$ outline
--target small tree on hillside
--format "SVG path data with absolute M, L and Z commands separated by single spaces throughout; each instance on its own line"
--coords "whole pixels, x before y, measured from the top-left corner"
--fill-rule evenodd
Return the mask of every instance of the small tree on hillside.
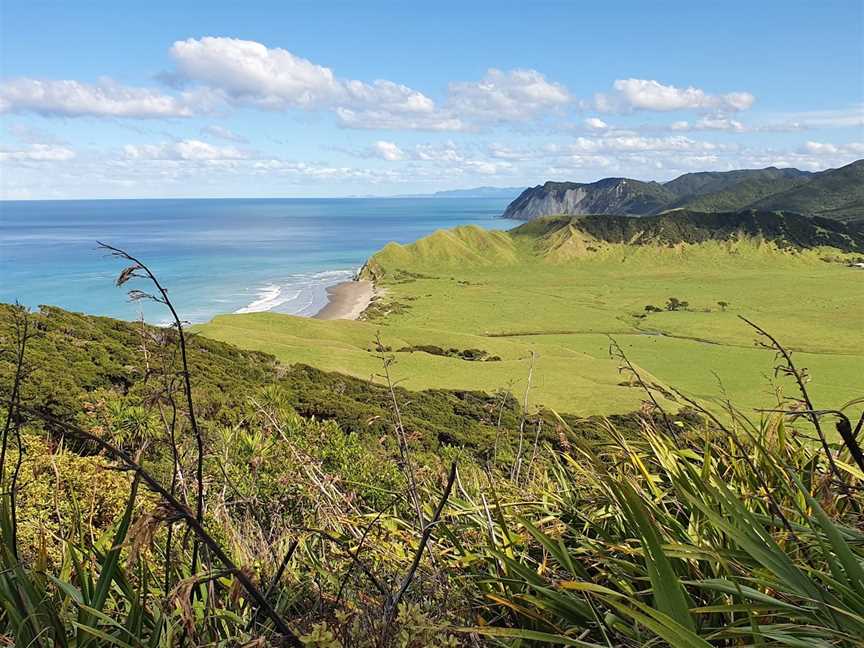
M 670 297 L 665 306 L 667 311 L 671 311 L 686 310 L 690 304 L 686 301 L 682 301 L 674 297 Z
M 722 300 L 717 302 L 717 304 L 721 309 L 721 311 L 725 312 L 730 303 L 723 301 Z

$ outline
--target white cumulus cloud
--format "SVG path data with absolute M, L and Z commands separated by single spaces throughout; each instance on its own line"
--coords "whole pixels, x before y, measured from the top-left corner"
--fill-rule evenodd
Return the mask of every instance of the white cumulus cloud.
M 264 108 L 283 109 L 288 106 L 306 108 L 313 108 L 332 103 L 340 94 L 340 85 L 331 69 L 313 63 L 281 48 L 269 48 L 258 42 L 232 38 L 206 37 L 175 42 L 170 50 L 179 76 L 222 90 L 229 97 L 239 102 L 251 103 Z
M 4 83 L 0 88 L 0 112 L 21 113 L 34 113 L 46 116 L 79 117 L 83 116 L 143 118 L 190 117 L 194 111 L 181 99 L 152 89 L 122 86 L 109 79 L 103 79 L 94 85 L 72 80 L 42 80 L 26 78 L 18 78 Z
M 16 150 L 0 149 L 0 160 L 45 162 L 59 162 L 71 160 L 76 157 L 76 153 L 70 148 L 63 146 L 56 146 L 45 144 L 33 144 L 27 148 Z
M 812 141 L 808 141 L 804 144 L 803 151 L 814 155 L 838 155 L 843 154 L 860 155 L 864 155 L 864 142 L 852 142 L 844 144 L 837 144 Z
M 595 117 L 591 117 L 584 120 L 584 125 L 588 128 L 592 130 L 605 130 L 609 128 L 609 125 L 604 121 L 600 119 Z
M 743 133 L 753 129 L 747 127 L 742 122 L 723 115 L 707 115 L 702 117 L 692 124 L 687 121 L 677 121 L 672 123 L 669 127 L 670 130 L 677 131 L 722 131 L 736 133 Z
M 680 135 L 665 137 L 646 137 L 634 135 L 612 136 L 596 138 L 579 137 L 575 139 L 573 143 L 559 148 L 581 153 L 655 151 L 711 151 L 720 147 L 712 142 L 699 141 Z
M 216 146 L 199 140 L 188 139 L 175 142 L 168 142 L 159 144 L 127 145 L 122 148 L 125 158 L 133 160 L 174 160 L 197 161 L 236 160 L 247 159 L 251 157 L 249 153 L 232 146 Z
M 483 79 L 475 82 L 456 82 L 449 84 L 447 105 L 457 114 L 495 122 L 504 121 L 520 121 L 535 117 L 543 113 L 563 107 L 572 101 L 572 97 L 563 85 L 547 80 L 544 75 L 533 69 L 515 69 L 508 72 L 492 68 L 488 70 Z
M 371 153 L 376 157 L 389 161 L 397 161 L 405 159 L 405 154 L 399 146 L 393 142 L 386 141 L 380 140 L 382 141 L 376 141 L 371 147 Z
M 333 70 L 280 47 L 271 47 L 256 41 L 228 37 L 209 36 L 175 41 L 168 51 L 175 66 L 160 77 L 174 88 L 170 90 L 125 86 L 106 78 L 94 83 L 70 80 L 15 79 L 0 85 L 0 112 L 36 113 L 45 116 L 67 117 L 82 116 L 138 119 L 188 117 L 223 111 L 234 106 L 276 111 L 303 110 L 334 113 L 338 125 L 346 128 L 388 130 L 469 131 L 502 124 L 533 120 L 560 111 L 575 101 L 565 87 L 533 69 L 489 70 L 480 80 L 451 82 L 439 103 L 417 89 L 388 79 L 360 80 L 341 77 Z M 243 141 L 219 126 L 203 127 L 202 134 L 231 141 Z
M 437 111 L 427 114 L 411 113 L 371 108 L 358 110 L 341 107 L 336 109 L 337 121 L 339 125 L 345 128 L 379 130 L 412 130 L 435 131 L 459 131 L 465 129 L 465 124 L 459 118 Z
M 755 100 L 754 96 L 748 92 L 738 91 L 720 95 L 713 95 L 693 86 L 682 88 L 670 85 L 665 85 L 655 80 L 629 78 L 616 80 L 613 84 L 613 93 L 595 95 L 595 104 L 597 109 L 606 112 L 623 112 L 631 110 L 666 111 L 692 110 L 733 111 L 745 110 L 751 107 Z
M 176 76 L 188 82 L 198 83 L 222 95 L 227 103 L 280 111 L 296 109 L 335 111 L 340 125 L 351 128 L 457 130 L 461 128 L 461 123 L 440 113 L 433 100 L 422 93 L 404 85 L 381 79 L 370 82 L 339 78 L 332 69 L 317 64 L 281 48 L 271 48 L 259 42 L 223 37 L 205 37 L 175 42 L 170 51 L 176 66 Z

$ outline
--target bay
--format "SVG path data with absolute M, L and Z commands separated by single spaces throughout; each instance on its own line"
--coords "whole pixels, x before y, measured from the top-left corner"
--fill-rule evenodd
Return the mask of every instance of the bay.
M 0 301 L 10 303 L 16 301 L 34 308 L 41 304 L 56 305 L 70 310 L 131 320 L 141 316 L 153 323 L 167 322 L 164 309 L 155 304 L 130 303 L 126 297 L 127 288 L 151 289 L 141 281 L 117 289 L 113 282 L 125 265 L 98 249 L 97 240 L 122 248 L 146 263 L 163 282 L 183 319 L 193 323 L 208 321 L 215 314 L 271 310 L 310 317 L 326 304 L 326 287 L 349 279 L 370 255 L 390 241 L 408 243 L 441 228 L 473 223 L 491 229 L 510 228 L 518 223 L 498 218 L 510 200 L 503 198 L 348 198 L 340 199 L 247 199 L 0 201 Z

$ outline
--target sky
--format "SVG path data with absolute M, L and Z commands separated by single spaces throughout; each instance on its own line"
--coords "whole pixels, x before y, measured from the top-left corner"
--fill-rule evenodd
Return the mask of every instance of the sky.
M 864 157 L 864 5 L 860 0 L 724 2 L 433 2 L 194 2 L 59 2 L 3 0 L 0 11 L 0 199 L 216 197 L 294 197 L 409 194 L 480 186 L 525 187 L 551 180 L 588 182 L 612 175 L 663 181 L 691 171 L 792 166 L 812 171 L 836 167 Z

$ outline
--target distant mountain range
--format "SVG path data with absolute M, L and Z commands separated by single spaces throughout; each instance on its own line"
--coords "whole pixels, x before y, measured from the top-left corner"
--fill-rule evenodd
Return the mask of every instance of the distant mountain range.
M 475 188 L 448 190 L 438 191 L 433 193 L 402 195 L 395 197 L 426 198 L 510 198 L 514 198 L 524 191 L 524 187 L 499 187 L 484 186 Z
M 639 181 L 627 178 L 606 178 L 593 183 L 549 182 L 523 191 L 505 210 L 503 217 L 520 220 L 530 220 L 542 216 L 600 214 L 651 216 L 678 209 L 706 212 L 736 211 L 744 209 L 781 210 L 845 221 L 864 221 L 864 159 L 839 168 L 813 173 L 790 168 L 784 169 L 769 167 L 764 169 L 690 173 L 664 183 Z

